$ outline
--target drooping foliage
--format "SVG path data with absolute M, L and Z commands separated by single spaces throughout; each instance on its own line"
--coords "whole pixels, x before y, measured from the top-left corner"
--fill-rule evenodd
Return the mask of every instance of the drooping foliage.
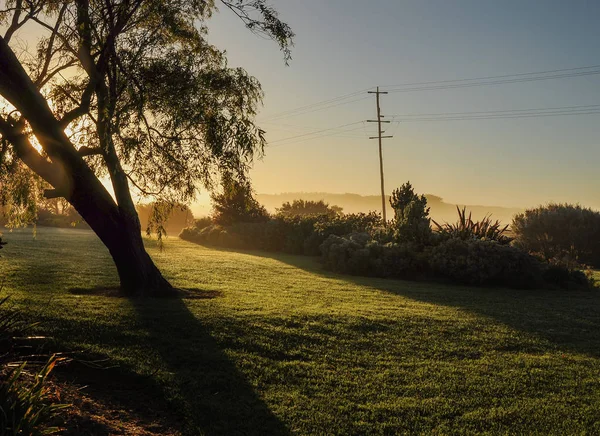
M 160 233 L 164 236 L 168 234 L 178 234 L 184 228 L 190 225 L 194 222 L 194 215 L 188 206 L 183 204 L 176 204 L 161 202 L 152 202 L 150 203 L 137 204 L 136 207 L 140 219 L 141 227 L 149 234 L 156 233 Z M 159 230 L 158 226 L 162 227 Z
M 234 174 L 244 174 L 254 154 L 263 152 L 264 132 L 252 121 L 263 94 L 259 82 L 240 68 L 230 68 L 224 53 L 208 43 L 206 21 L 217 9 L 214 1 L 94 1 L 27 1 L 8 1 L 0 16 L 10 32 L 14 27 L 11 12 L 21 7 L 20 17 L 46 32 L 39 42 L 35 58 L 24 60 L 34 53 L 22 53 L 23 60 L 35 81 L 51 100 L 55 116 L 72 132 L 70 137 L 99 175 L 114 177 L 113 171 L 123 168 L 130 183 L 141 193 L 186 202 L 193 196 L 198 182 L 211 187 L 216 172 L 225 169 Z M 239 16 L 251 31 L 273 37 L 284 51 L 287 61 L 292 33 L 288 26 L 280 21 L 275 10 L 262 0 L 238 0 L 220 2 Z M 2 112 L 5 118 L 12 122 L 7 112 Z

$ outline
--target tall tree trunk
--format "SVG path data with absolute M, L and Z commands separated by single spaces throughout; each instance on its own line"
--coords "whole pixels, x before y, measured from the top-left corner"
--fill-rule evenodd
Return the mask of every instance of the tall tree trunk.
M 50 160 L 43 158 L 31 145 L 28 139 L 22 132 L 22 128 L 8 131 L 7 122 L 0 123 L 0 131 L 5 139 L 10 141 L 17 153 L 29 167 L 56 188 L 57 194 L 66 198 L 86 221 L 108 249 L 116 265 L 123 292 L 129 295 L 160 296 L 173 293 L 173 288 L 162 275 L 144 248 L 139 225 L 120 209 L 107 191 L 79 154 L 64 132 L 63 128 L 51 111 L 45 99 L 39 92 L 6 42 L 0 36 L 0 94 L 14 106 L 29 123 L 33 131 Z

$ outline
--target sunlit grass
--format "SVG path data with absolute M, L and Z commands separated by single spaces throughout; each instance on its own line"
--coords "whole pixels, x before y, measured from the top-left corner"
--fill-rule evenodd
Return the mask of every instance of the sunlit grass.
M 297 434 L 492 433 L 533 433 L 548 434 L 599 433 L 600 383 L 600 295 L 596 292 L 523 291 L 450 287 L 441 285 L 350 277 L 324 273 L 314 258 L 212 250 L 173 238 L 166 239 L 165 250 L 159 253 L 155 241 L 147 241 L 148 249 L 167 277 L 177 286 L 202 296 L 202 291 L 218 291 L 219 297 L 207 299 L 134 300 L 70 292 L 74 288 L 115 287 L 119 282 L 107 252 L 92 233 L 83 231 L 38 229 L 36 240 L 28 230 L 4 234 L 7 244 L 0 254 L 4 292 L 26 311 L 44 322 L 44 330 L 55 337 L 61 346 L 109 356 L 129 377 L 143 376 L 148 391 L 167 406 L 189 434 Z

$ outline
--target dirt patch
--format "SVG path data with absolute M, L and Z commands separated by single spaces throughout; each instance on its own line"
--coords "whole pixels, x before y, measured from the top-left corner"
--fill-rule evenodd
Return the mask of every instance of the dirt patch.
M 59 424 L 63 430 L 62 435 L 138 435 L 142 436 L 155 435 L 180 436 L 179 422 L 157 392 L 152 393 L 152 387 L 147 385 L 150 379 L 138 376 L 133 378 L 119 369 L 109 369 L 105 370 L 86 367 L 80 364 L 73 363 L 56 370 L 53 385 L 56 398 L 58 402 L 72 405 L 65 411 Z

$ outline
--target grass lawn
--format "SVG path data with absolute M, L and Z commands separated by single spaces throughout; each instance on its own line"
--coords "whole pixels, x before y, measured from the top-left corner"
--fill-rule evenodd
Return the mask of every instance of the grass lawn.
M 94 290 L 118 285 L 116 271 L 106 250 L 90 231 L 38 229 L 35 241 L 30 230 L 5 233 L 0 267 L 3 292 L 34 319 L 43 321 L 42 330 L 56 339 L 57 346 L 107 357 L 118 368 L 88 371 L 112 401 L 136 404 L 170 420 L 185 434 L 393 434 L 402 433 L 457 434 L 505 433 L 574 434 L 600 434 L 600 292 L 523 291 L 453 287 L 436 284 L 350 277 L 323 272 L 315 259 L 291 255 L 214 250 L 169 237 L 160 253 L 154 241 L 147 241 L 149 251 L 166 276 L 178 287 L 189 290 L 189 298 L 134 300 L 104 295 Z M 89 390 L 100 389 L 91 382 Z

